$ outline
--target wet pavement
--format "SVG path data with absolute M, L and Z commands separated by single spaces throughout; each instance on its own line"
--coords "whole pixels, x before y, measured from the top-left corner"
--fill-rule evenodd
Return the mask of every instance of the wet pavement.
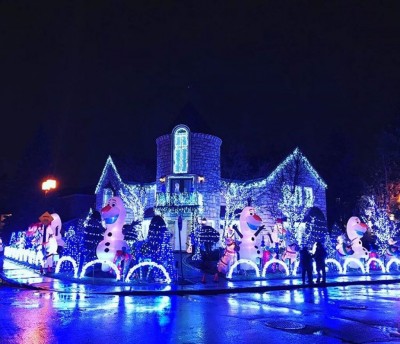
M 355 273 L 342 275 L 327 273 L 327 283 L 323 285 L 316 284 L 312 285 L 302 285 L 300 275 L 288 276 L 281 272 L 268 274 L 263 279 L 250 275 L 235 277 L 228 279 L 220 277 L 218 282 L 214 282 L 212 276 L 208 276 L 208 283 L 201 283 L 202 272 L 186 262 L 181 270 L 183 277 L 179 277 L 178 281 L 170 284 L 138 281 L 122 282 L 112 278 L 99 278 L 95 277 L 73 278 L 62 273 L 42 275 L 38 270 L 9 259 L 5 259 L 4 270 L 0 277 L 3 284 L 22 288 L 60 292 L 64 292 L 92 294 L 133 295 L 164 295 L 217 294 L 260 292 L 276 290 L 289 290 L 309 288 L 331 287 L 357 285 L 390 284 L 400 282 L 400 271 L 396 271 L 385 274 L 378 272 L 372 272 L 368 274 Z
M 334 275 L 329 272 L 327 285 L 302 286 L 300 277 L 288 277 L 280 273 L 272 273 L 262 279 L 254 279 L 251 275 L 237 276 L 230 280 L 222 278 L 215 284 L 210 274 L 207 284 L 201 283 L 201 272 L 187 264 L 183 270 L 184 280 L 170 285 L 139 282 L 124 283 L 108 278 L 90 278 L 74 279 L 62 274 L 42 275 L 37 270 L 7 259 L 0 286 L 0 344 L 85 344 L 132 343 L 165 344 L 186 343 L 194 344 L 215 343 L 237 344 L 242 343 L 311 343 L 315 344 L 338 343 L 352 343 L 363 344 L 400 342 L 400 276 L 397 272 L 389 274 L 364 274 Z
M 321 288 L 301 288 L 293 290 L 274 290 L 261 293 L 237 293 L 213 295 L 138 295 L 86 294 L 17 288 L 5 286 L 0 287 L 0 344 L 93 344 L 126 343 L 169 344 L 184 343 L 188 344 L 221 343 L 229 344 L 248 343 L 292 343 L 301 344 L 352 343 L 363 344 L 400 342 L 399 296 L 400 284 L 381 285 L 358 285 Z

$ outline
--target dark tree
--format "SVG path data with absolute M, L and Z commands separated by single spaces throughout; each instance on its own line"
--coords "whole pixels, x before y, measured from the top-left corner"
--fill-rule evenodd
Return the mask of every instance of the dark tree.
M 169 231 L 162 216 L 157 215 L 153 217 L 150 223 L 148 235 L 141 248 L 140 254 L 142 259 L 149 259 L 153 262 L 162 265 L 169 274 L 172 279 L 175 275 L 175 262 L 171 244 L 170 241 L 172 235 Z M 148 273 L 149 278 L 158 279 L 163 279 L 164 277 L 163 273 L 157 268 L 150 268 Z
M 83 254 L 84 256 L 83 261 L 83 265 L 89 262 L 97 259 L 96 251 L 98 243 L 103 240 L 105 229 L 102 225 L 100 212 L 94 210 L 88 217 L 87 221 L 84 225 L 83 240 Z

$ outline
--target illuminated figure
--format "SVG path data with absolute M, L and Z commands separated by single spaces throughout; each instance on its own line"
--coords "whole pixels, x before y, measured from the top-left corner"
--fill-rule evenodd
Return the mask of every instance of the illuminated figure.
M 387 255 L 389 259 L 392 258 L 399 258 L 400 256 L 400 249 L 398 245 L 396 245 L 397 241 L 396 241 L 392 238 L 391 237 L 388 241 L 389 247 L 388 245 Z
M 60 216 L 56 213 L 52 213 L 51 215 L 53 218 L 51 225 L 57 244 L 57 253 L 54 257 L 54 262 L 57 262 L 58 260 L 62 255 L 62 253 L 65 243 L 63 239 L 62 230 L 62 224 Z
M 51 223 L 54 219 L 50 213 L 46 212 L 39 217 L 39 219 L 41 224 L 39 230 L 42 236 L 41 241 L 43 257 L 43 263 L 41 269 L 42 274 L 47 268 L 47 272 L 51 272 L 53 265 L 53 259 L 57 252 L 57 242 L 54 236 L 53 230 L 51 226 Z
M 217 264 L 217 268 L 219 273 L 227 274 L 231 266 L 236 262 L 237 258 L 237 253 L 239 245 L 239 241 L 236 238 L 235 231 L 233 227 L 229 227 L 224 238 L 225 244 L 226 246 L 223 254 Z
M 281 253 L 283 253 L 285 249 L 286 245 L 285 240 L 286 235 L 286 231 L 283 226 L 283 220 L 281 219 L 277 219 L 272 231 L 271 235 L 274 252 L 274 258 L 279 259 L 281 259 Z
M 351 250 L 354 252 L 350 255 L 346 255 L 349 257 L 368 260 L 369 256 L 369 253 L 367 249 L 363 247 L 361 239 L 364 235 L 368 228 L 366 224 L 361 222 L 360 218 L 353 216 L 348 220 L 346 228 L 347 230 L 347 235 L 351 243 Z M 352 262 L 348 266 L 352 268 L 357 268 L 358 266 L 356 263 Z
M 351 256 L 354 252 L 351 247 L 351 243 L 348 242 L 345 237 L 345 234 L 344 234 L 337 236 L 337 241 L 336 250 L 340 259 L 342 259 L 348 256 Z
M 254 207 L 248 206 L 242 210 L 240 217 L 240 230 L 242 237 L 242 241 L 240 245 L 240 259 L 247 259 L 256 262 L 258 255 L 257 249 L 255 246 L 255 240 L 257 236 L 261 231 L 262 227 L 261 228 L 262 221 L 261 216 L 257 215 Z
M 299 254 L 299 246 L 296 244 L 298 243 L 294 243 L 287 245 L 287 246 L 283 254 L 282 255 L 282 260 L 288 265 L 290 273 L 291 272 L 292 272 L 294 268 L 295 264 Z
M 118 250 L 122 250 L 123 247 L 129 247 L 127 243 L 124 239 L 124 236 L 122 231 L 126 215 L 126 210 L 120 197 L 113 197 L 108 200 L 107 205 L 101 209 L 101 216 L 106 225 L 106 230 L 104 234 L 104 239 L 97 245 L 96 254 L 99 259 L 113 262 Z M 110 268 L 108 264 L 104 263 L 102 265 L 102 271 L 109 271 Z
M 114 258 L 114 263 L 117 267 L 120 272 L 121 276 L 121 280 L 124 280 L 129 270 L 132 260 L 132 256 L 131 254 L 127 252 L 125 245 L 121 250 L 117 250 L 116 254 Z

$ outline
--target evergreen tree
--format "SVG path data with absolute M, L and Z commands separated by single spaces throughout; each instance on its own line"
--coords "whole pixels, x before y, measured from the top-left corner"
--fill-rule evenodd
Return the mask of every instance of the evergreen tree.
M 204 251 L 206 251 L 209 253 L 212 251 L 216 243 L 218 243 L 220 236 L 217 230 L 210 226 L 206 225 L 206 218 L 201 221 L 203 222 L 198 234 L 199 238 L 199 242 Z
M 310 208 L 305 216 L 304 220 L 306 224 L 305 231 L 306 235 L 302 238 L 307 240 L 302 241 L 306 244 L 311 247 L 317 242 L 323 243 L 328 232 L 326 225 L 328 225 L 324 215 L 320 209 L 316 207 Z
M 17 240 L 16 235 L 16 233 L 14 232 L 12 232 L 11 237 L 9 242 L 9 246 L 11 247 L 15 247 L 16 245 Z
M 386 208 L 381 205 L 377 202 L 375 197 L 363 196 L 359 202 L 360 216 L 361 220 L 368 224 L 371 228 L 374 234 L 375 239 L 370 235 L 370 239 L 377 248 L 379 256 L 384 256 L 387 254 L 390 247 L 389 240 L 395 238 L 400 233 L 400 229 L 395 222 L 391 220 Z
M 64 249 L 63 256 L 69 256 L 75 260 L 79 268 L 79 272 L 81 270 L 83 261 L 83 249 L 84 243 L 83 245 L 84 229 L 84 219 L 78 219 L 69 224 L 64 224 L 66 230 L 64 239 L 65 243 Z M 62 267 L 64 271 L 69 271 L 68 266 L 71 266 L 68 264 L 63 264 Z
M 161 216 L 157 215 L 152 218 L 150 223 L 148 235 L 141 248 L 141 257 L 145 259 L 149 259 L 153 262 L 162 265 L 169 274 L 172 279 L 175 276 L 174 257 L 170 240 L 172 235 L 167 228 L 164 220 Z M 148 278 L 159 279 L 163 279 L 164 277 L 163 272 L 157 268 L 150 268 L 148 274 Z
M 101 222 L 101 217 L 100 212 L 96 211 L 90 211 L 87 218 L 83 225 L 84 225 L 83 240 L 83 265 L 97 259 L 96 251 L 98 243 L 103 240 L 105 230 Z
M 336 242 L 332 240 L 331 236 L 327 234 L 325 236 L 324 245 L 327 252 L 327 258 L 336 258 Z
M 129 247 L 128 250 L 132 255 L 133 261 L 137 263 L 137 258 L 139 257 L 140 253 L 139 232 L 140 230 L 141 232 L 142 223 L 139 221 L 135 221 L 135 220 L 130 224 L 125 224 L 123 227 L 122 232 L 124 236 L 124 239 L 127 243 Z
M 123 227 L 122 232 L 124 236 L 124 240 L 126 241 L 131 249 L 132 251 L 135 244 L 138 240 L 139 235 L 138 234 L 138 228 L 142 227 L 141 226 L 141 222 L 133 220 L 131 224 L 125 224 Z

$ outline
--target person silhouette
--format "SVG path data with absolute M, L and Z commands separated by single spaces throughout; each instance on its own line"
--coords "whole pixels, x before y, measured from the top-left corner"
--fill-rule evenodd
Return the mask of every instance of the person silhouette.
M 313 270 L 312 263 L 312 256 L 307 246 L 308 245 L 304 245 L 300 251 L 299 253 L 300 255 L 300 261 L 299 265 L 301 266 L 302 284 L 304 285 L 306 281 L 306 274 L 307 276 L 307 283 L 311 285 L 313 283 L 312 268 Z
M 316 263 L 317 279 L 316 283 L 326 283 L 326 265 L 325 260 L 327 256 L 327 253 L 324 247 L 321 242 L 317 242 L 316 245 L 316 249 L 314 255 L 313 253 L 313 257 Z

